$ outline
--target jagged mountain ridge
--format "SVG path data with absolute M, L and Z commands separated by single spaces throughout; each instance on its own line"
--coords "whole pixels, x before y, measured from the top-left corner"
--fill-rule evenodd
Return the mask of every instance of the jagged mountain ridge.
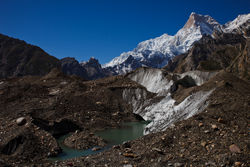
M 101 66 L 97 60 L 91 57 L 90 60 L 84 63 L 80 63 L 73 58 L 67 57 L 60 60 L 50 55 L 43 50 L 37 46 L 32 45 L 25 42 L 25 41 L 6 36 L 7 35 L 0 34 L 0 78 L 19 77 L 21 76 L 32 75 L 40 76 L 45 75 L 50 72 L 54 68 L 61 69 L 65 74 L 70 75 L 76 75 L 88 80 L 96 79 L 105 77 L 110 76 L 108 72 L 101 68 Z
M 162 36 L 144 41 L 138 44 L 138 46 L 132 51 L 122 53 L 120 56 L 115 58 L 108 63 L 102 67 L 110 70 L 115 74 L 123 74 L 133 70 L 139 67 L 146 66 L 156 68 L 160 68 L 166 65 L 170 59 L 176 56 L 187 52 L 191 48 L 194 43 L 202 38 L 202 36 L 207 35 L 213 36 L 213 32 L 215 31 L 223 33 L 223 32 L 230 33 L 230 32 L 243 33 L 243 31 L 245 35 L 245 27 L 249 27 L 250 14 L 243 15 L 239 15 L 236 19 L 224 25 L 221 25 L 215 20 L 211 17 L 207 15 L 200 15 L 195 13 L 191 13 L 190 17 L 182 29 L 181 29 L 173 36 L 167 34 L 163 34 Z
M 86 70 L 87 78 L 91 80 L 96 79 L 102 78 L 110 76 L 109 72 L 101 67 L 101 65 L 98 60 L 93 57 L 91 57 L 88 61 L 84 62 L 80 62 L 79 64 Z
M 85 62 L 80 62 L 80 63 L 74 58 L 70 57 L 66 57 L 66 58 L 61 59 L 62 70 L 65 74 L 72 75 L 76 75 L 88 80 L 90 80 L 102 78 L 109 76 L 109 73 L 103 69 L 102 69 L 100 64 L 98 60 L 92 57 L 87 61 Z

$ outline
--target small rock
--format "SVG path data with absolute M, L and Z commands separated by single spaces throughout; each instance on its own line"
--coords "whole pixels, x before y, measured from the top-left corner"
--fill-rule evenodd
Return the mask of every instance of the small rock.
M 127 165 L 123 165 L 123 167 L 134 167 L 130 164 L 125 164 Z
M 205 130 L 204 133 L 206 133 L 206 134 L 211 132 L 209 130 Z
M 183 153 L 187 150 L 185 149 L 181 149 L 180 152 Z
M 163 151 L 157 148 L 152 148 L 152 150 L 157 152 L 161 154 L 164 154 Z
M 174 163 L 174 167 L 183 167 L 185 165 L 182 163 Z
M 220 119 L 219 117 L 217 121 L 220 123 L 225 123 L 225 122 L 220 116 Z
M 116 112 L 112 114 L 112 116 L 116 116 L 120 113 L 118 112 Z
M 241 166 L 241 162 L 235 162 L 235 166 Z
M 205 163 L 205 166 L 216 166 L 215 162 L 211 161 L 209 161 Z
M 204 140 L 202 143 L 201 141 L 201 146 L 205 147 L 207 144 Z
M 129 142 L 123 142 L 123 146 L 126 148 L 130 148 L 131 146 Z
M 200 124 L 197 126 L 201 127 L 205 124 L 201 123 L 198 123 Z
M 99 147 L 95 147 L 91 149 L 93 150 L 91 151 L 97 151 L 102 149 Z
M 212 129 L 217 130 L 218 130 L 218 129 L 217 125 L 214 124 L 210 126 L 212 126 Z
M 60 93 L 60 90 L 54 89 L 52 89 L 49 93 L 49 95 L 53 95 L 52 96 L 56 95 Z
M 96 104 L 98 105 L 103 104 L 99 101 L 97 101 Z
M 132 153 L 123 153 L 123 156 L 131 158 L 136 158 L 138 156 Z
M 239 147 L 235 144 L 233 144 L 229 146 L 230 151 L 233 153 L 241 153 L 241 151 Z
M 133 152 L 131 148 L 125 148 L 125 152 L 128 153 L 132 153 Z
M 120 146 L 119 145 L 115 145 L 111 148 L 116 149 L 120 148 Z
M 73 163 L 71 162 L 67 162 L 67 166 L 73 166 Z
M 25 117 L 21 117 L 16 120 L 17 125 L 21 126 L 25 124 L 27 122 Z
M 168 163 L 168 166 L 171 167 L 174 165 L 172 163 Z
M 64 85 L 68 84 L 68 82 L 64 81 L 59 84 Z
M 123 164 L 128 164 L 129 162 L 125 160 L 124 162 L 123 160 Z

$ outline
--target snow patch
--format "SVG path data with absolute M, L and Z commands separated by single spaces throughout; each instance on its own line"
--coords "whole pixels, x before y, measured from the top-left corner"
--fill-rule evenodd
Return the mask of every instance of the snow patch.
M 247 23 L 247 27 L 249 27 L 250 25 L 250 14 L 246 14 L 244 15 L 240 15 L 235 19 L 234 20 L 227 23 L 223 26 L 223 31 L 227 33 L 231 33 L 236 30 L 240 28 L 240 26 L 241 26 L 245 23 Z

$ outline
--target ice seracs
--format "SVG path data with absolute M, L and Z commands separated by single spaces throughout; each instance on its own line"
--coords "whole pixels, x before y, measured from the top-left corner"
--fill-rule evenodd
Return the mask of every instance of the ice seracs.
M 126 75 L 129 78 L 145 87 L 145 89 L 138 88 L 136 89 L 124 89 L 122 95 L 124 100 L 131 104 L 134 113 L 140 115 L 143 119 L 147 121 L 151 121 L 151 123 L 147 125 L 145 130 L 145 134 L 156 132 L 164 130 L 171 125 L 181 120 L 189 118 L 194 115 L 204 110 L 208 104 L 207 100 L 209 96 L 214 90 L 206 91 L 199 91 L 192 94 L 184 99 L 183 101 L 176 105 L 176 100 L 172 98 L 172 87 L 180 80 L 186 76 L 190 76 L 195 83 L 195 85 L 201 85 L 207 81 L 211 78 L 216 75 L 216 72 L 189 71 L 182 74 L 166 73 L 161 69 L 157 69 L 151 68 L 145 67 L 147 68 L 140 68 Z M 148 94 L 149 92 L 153 93 L 153 96 Z

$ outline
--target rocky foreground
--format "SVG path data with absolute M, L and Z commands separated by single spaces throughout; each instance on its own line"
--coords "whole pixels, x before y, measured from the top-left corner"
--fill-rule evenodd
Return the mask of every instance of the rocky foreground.
M 135 166 L 175 166 L 173 167 L 189 166 L 249 166 L 249 130 L 250 92 L 250 83 L 242 80 L 228 73 L 221 72 L 199 89 L 206 89 L 213 86 L 215 90 L 209 98 L 210 103 L 204 112 L 197 115 L 187 120 L 181 121 L 164 131 L 147 135 L 140 138 L 134 141 L 129 142 L 116 146 L 109 150 L 98 154 L 60 162 L 44 164 L 46 166 L 128 166 L 126 167 Z
M 93 81 L 85 81 L 79 78 L 66 76 L 55 69 L 46 76 L 42 77 L 29 77 L 13 79 L 1 80 L 0 91 L 1 104 L 0 151 L 1 166 L 123 166 L 236 166 L 249 166 L 249 136 L 250 84 L 248 80 L 243 80 L 232 74 L 222 70 L 203 85 L 181 89 L 184 94 L 204 90 L 215 89 L 208 99 L 209 104 L 205 111 L 186 120 L 178 122 L 163 132 L 153 133 L 132 141 L 116 146 L 111 149 L 95 155 L 51 163 L 47 158 L 59 154 L 61 150 L 56 141 L 55 137 L 71 132 L 76 132 L 66 140 L 69 147 L 82 148 L 88 148 L 94 145 L 103 144 L 102 140 L 93 136 L 93 132 L 108 127 L 119 127 L 121 122 L 126 121 L 136 120 L 131 107 L 121 98 L 123 89 L 147 89 L 122 76 Z M 155 97 L 154 93 L 148 92 L 148 98 Z M 180 92 L 176 91 L 173 97 L 177 99 Z
M 118 76 L 96 81 L 86 81 L 80 78 L 72 76 L 66 76 L 55 68 L 47 75 L 43 77 L 24 77 L 12 79 L 5 79 L 0 81 L 0 135 L 0 166 L 7 165 L 28 165 L 46 162 L 49 157 L 58 155 L 61 151 L 56 141 L 56 137 L 72 132 L 76 132 L 65 141 L 66 145 L 71 147 L 80 149 L 85 148 L 89 148 L 98 145 L 102 146 L 106 144 L 102 140 L 92 134 L 96 131 L 110 127 L 119 127 L 123 121 L 136 121 L 138 116 L 132 113 L 131 107 L 121 98 L 122 89 L 132 89 L 137 88 L 146 89 L 138 84 L 126 78 Z

